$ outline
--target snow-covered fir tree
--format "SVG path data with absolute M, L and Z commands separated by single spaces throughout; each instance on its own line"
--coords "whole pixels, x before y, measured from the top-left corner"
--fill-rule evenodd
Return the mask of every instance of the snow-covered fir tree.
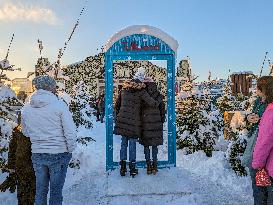
M 236 111 L 231 121 L 230 126 L 230 127 L 232 131 L 232 135 L 231 133 L 232 138 L 228 146 L 228 148 L 226 152 L 226 156 L 232 168 L 238 176 L 246 176 L 247 174 L 245 167 L 243 166 L 241 162 L 241 158 L 246 148 L 247 142 L 247 137 L 248 133 L 247 126 L 246 115 L 247 111 Z
M 70 98 L 68 94 L 67 95 L 64 90 L 60 96 L 65 100 L 65 101 L 69 103 L 69 107 L 71 112 L 72 112 L 72 116 L 77 129 L 83 127 L 86 129 L 91 129 L 92 127 L 91 114 L 92 110 L 90 106 L 90 97 L 85 93 L 88 93 L 87 89 L 88 89 L 86 85 L 82 82 L 79 82 L 78 84 L 73 87 L 73 92 Z M 89 142 L 94 141 L 96 141 L 90 136 L 82 136 L 82 135 L 78 133 L 77 140 L 77 141 L 80 145 L 84 145 L 87 146 Z M 78 155 L 81 153 L 75 153 L 71 161 L 69 166 L 72 168 L 80 168 L 80 160 Z
M 5 168 L 7 161 L 7 155 L 9 142 L 11 137 L 13 128 L 16 126 L 17 116 L 12 111 L 12 110 L 11 106 L 19 103 L 14 92 L 8 87 L 4 85 L 0 85 L 0 170 L 5 170 Z
M 224 95 L 218 98 L 216 102 L 216 104 L 221 113 L 224 114 L 225 111 L 231 111 L 235 109 L 235 106 L 234 101 L 235 103 L 235 98 L 236 97 L 232 96 L 231 87 L 231 83 L 229 79 L 228 79 L 224 88 Z
M 237 175 L 242 176 L 246 176 L 247 174 L 245 167 L 242 165 L 241 158 L 243 155 L 246 148 L 248 131 L 250 123 L 247 122 L 246 117 L 247 113 L 248 113 L 252 110 L 253 104 L 256 98 L 256 93 L 255 88 L 253 89 L 252 87 L 250 94 L 252 95 L 248 96 L 244 96 L 240 94 L 235 97 L 233 97 L 233 108 L 232 108 L 235 112 L 230 123 L 229 127 L 226 126 L 226 128 L 230 134 L 229 135 L 231 138 L 226 153 L 226 157 L 229 161 L 230 165 Z
M 16 97 L 15 93 L 11 89 L 11 88 L 5 85 L 4 84 L 5 81 L 9 80 L 5 73 L 3 72 L 7 71 L 11 71 L 18 70 L 11 66 L 7 60 L 2 60 L 4 61 L 0 61 L 0 74 L 1 72 L 0 79 L 0 170 L 4 171 L 6 166 L 7 161 L 8 149 L 9 142 L 11 137 L 13 128 L 17 125 L 17 116 L 15 112 L 13 111 L 12 106 L 18 105 L 20 106 L 21 104 Z
M 211 156 L 217 137 L 215 130 L 212 122 L 213 118 L 210 114 L 211 110 L 211 102 L 207 100 L 208 96 L 207 92 L 200 92 L 190 81 L 184 84 L 182 92 L 178 95 L 177 104 L 177 149 L 184 149 L 188 155 L 189 154 L 201 150 L 205 152 L 207 156 Z

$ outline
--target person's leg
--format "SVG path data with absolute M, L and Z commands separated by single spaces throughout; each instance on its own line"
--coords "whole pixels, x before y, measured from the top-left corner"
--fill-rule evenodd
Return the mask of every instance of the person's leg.
M 152 158 L 153 156 L 152 170 L 153 174 L 156 174 L 158 171 L 158 169 L 157 166 L 158 168 L 157 164 L 158 166 L 157 162 L 158 164 L 157 160 L 158 148 L 157 146 L 152 146 Z
M 147 169 L 147 173 L 149 176 L 152 172 L 152 166 L 150 156 L 150 150 L 149 146 L 144 146 L 144 151 L 146 162 Z
M 126 161 L 127 159 L 127 152 L 128 142 L 128 138 L 123 136 L 122 135 L 121 142 L 120 156 L 120 160 L 123 161 L 123 160 Z
M 144 146 L 144 153 L 146 161 L 150 161 L 150 151 L 149 146 Z
M 50 178 L 50 194 L 49 205 L 62 205 L 63 198 L 62 194 L 62 190 L 64 185 L 68 166 L 70 161 L 72 157 L 72 153 L 62 153 L 60 154 L 52 154 L 51 160 L 51 164 L 49 168 Z
M 134 176 L 138 174 L 138 169 L 136 169 L 136 145 L 137 139 L 131 139 L 133 138 L 129 139 L 129 161 L 130 175 L 134 177 Z
M 266 187 L 262 187 L 256 186 L 256 170 L 255 170 L 251 168 L 249 168 L 250 172 L 251 182 L 252 180 L 252 186 L 254 201 L 254 205 L 266 205 L 267 203 L 267 192 Z
M 122 136 L 121 141 L 120 157 L 120 174 L 121 176 L 125 176 L 127 171 L 126 166 L 127 155 L 128 139 L 127 137 Z
M 102 123 L 103 123 L 105 114 L 104 110 L 102 110 L 101 115 L 101 120 L 100 118 L 101 122 Z
M 273 185 L 271 185 L 272 186 L 268 186 L 267 189 L 267 195 L 268 193 L 267 201 L 267 205 L 273 205 Z M 272 184 L 273 184 L 273 178 L 271 177 L 270 177 Z
M 96 111 L 97 121 L 101 120 L 100 119 L 100 113 L 98 108 L 96 108 Z
M 130 162 L 134 161 L 135 163 L 136 159 L 136 145 L 137 139 L 130 138 L 129 141 L 129 160 Z
M 47 197 L 49 186 L 49 171 L 48 167 L 45 162 L 46 162 L 47 158 L 45 155 L 46 154 L 38 154 L 34 153 L 33 155 L 32 153 L 32 159 L 33 167 L 35 172 L 36 180 L 36 190 L 35 201 L 35 205 L 46 205 L 47 203 Z
M 156 146 L 152 146 L 152 153 L 153 161 L 156 161 L 157 163 L 158 159 L 157 157 L 158 153 L 158 147 Z

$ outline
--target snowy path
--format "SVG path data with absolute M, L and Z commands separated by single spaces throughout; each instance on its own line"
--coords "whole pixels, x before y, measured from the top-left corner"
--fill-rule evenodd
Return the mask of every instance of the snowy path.
M 214 183 L 207 178 L 203 178 L 194 174 L 189 173 L 185 170 L 176 168 L 175 170 L 161 170 L 158 176 L 145 176 L 145 173 L 141 172 L 139 176 L 133 179 L 131 178 L 122 178 L 118 176 L 118 171 L 114 171 L 107 179 L 107 176 L 93 175 L 86 176 L 76 184 L 66 189 L 64 194 L 65 204 L 69 205 L 78 204 L 86 205 L 91 204 L 114 205 L 118 204 L 121 205 L 150 204 L 148 205 L 159 204 L 165 205 L 169 204 L 173 205 L 184 204 L 194 204 L 199 205 L 203 204 L 212 205 L 218 204 L 229 205 L 249 205 L 253 203 L 249 195 L 244 196 L 229 187 Z M 171 181 L 166 186 L 162 185 L 171 178 L 176 181 Z M 158 184 L 165 188 L 163 190 L 159 190 Z M 130 193 L 132 187 L 135 187 L 134 193 Z M 185 185 L 183 190 L 178 184 Z M 126 184 L 130 188 L 126 191 Z M 148 182 L 153 181 L 153 186 Z
M 92 143 L 87 147 L 78 147 L 76 152 L 80 156 L 81 164 L 81 169 L 77 170 L 69 169 L 64 189 L 64 205 L 159 205 L 249 205 L 253 204 L 250 182 L 248 178 L 239 178 L 228 168 L 227 168 L 223 157 L 223 153 L 215 152 L 212 158 L 208 158 L 202 153 L 196 153 L 186 156 L 180 151 L 177 152 L 177 167 L 170 169 L 160 169 L 158 175 L 147 176 L 144 169 L 140 169 L 139 175 L 133 179 L 128 176 L 121 178 L 118 170 L 108 173 L 105 172 L 105 146 L 104 125 L 96 122 L 92 131 L 82 131 L 82 134 L 90 134 L 96 139 L 96 143 Z M 7 192 L 0 194 L 0 205 L 12 205 L 16 204 L 16 196 Z

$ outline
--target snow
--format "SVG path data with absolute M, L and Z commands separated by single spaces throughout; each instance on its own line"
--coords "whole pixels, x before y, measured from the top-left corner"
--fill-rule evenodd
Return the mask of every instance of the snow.
M 160 169 L 158 175 L 147 176 L 145 170 L 139 169 L 139 175 L 134 178 L 127 176 L 123 178 L 119 176 L 119 170 L 108 172 L 105 171 L 105 124 L 97 122 L 93 118 L 93 126 L 92 130 L 80 129 L 78 135 L 88 135 L 94 138 L 97 142 L 92 142 L 87 146 L 79 144 L 73 156 L 76 154 L 81 162 L 81 169 L 69 169 L 63 191 L 64 200 L 63 205 L 88 205 L 92 204 L 111 205 L 179 205 L 210 205 L 219 204 L 223 205 L 227 204 L 234 205 L 249 205 L 253 204 L 251 185 L 249 177 L 238 177 L 231 169 L 224 156 L 224 152 L 218 151 L 213 153 L 213 157 L 209 158 L 202 152 L 197 152 L 190 155 L 184 155 L 181 150 L 177 150 L 177 167 L 169 169 Z M 16 204 L 16 194 L 5 193 L 0 193 L 0 205 L 12 205 Z M 0 182 L 6 177 L 3 173 L 0 177 Z M 115 139 L 114 142 L 118 143 L 121 139 Z M 118 155 L 118 151 L 113 154 Z M 139 149 L 137 154 L 139 155 Z
M 244 128 L 246 125 L 246 119 L 245 121 L 246 115 L 250 113 L 249 111 L 235 111 L 233 112 L 234 114 L 231 120 L 230 125 L 231 129 L 235 132 L 236 132 L 236 130 L 240 128 Z
M 234 75 L 247 74 L 253 74 L 253 72 L 251 71 L 241 71 L 237 72 L 234 72 L 230 75 Z
M 1 101 L 5 100 L 9 98 L 13 98 L 17 96 L 16 95 L 15 93 L 10 87 L 6 86 L 2 85 L 4 86 L 0 86 L 0 101 Z
M 145 34 L 153 36 L 158 38 L 164 41 L 165 43 L 169 45 L 172 50 L 173 50 L 176 54 L 178 46 L 178 42 L 172 37 L 163 31 L 155 27 L 150 26 L 146 25 L 132 25 L 134 26 L 130 26 L 116 33 L 109 39 L 104 47 L 104 52 L 107 52 L 111 47 L 114 43 L 123 38 L 134 34 Z
M 0 66 L 5 69 L 7 68 L 11 68 L 13 66 L 11 65 L 10 65 L 8 60 L 7 59 L 3 59 L 5 60 L 0 61 Z

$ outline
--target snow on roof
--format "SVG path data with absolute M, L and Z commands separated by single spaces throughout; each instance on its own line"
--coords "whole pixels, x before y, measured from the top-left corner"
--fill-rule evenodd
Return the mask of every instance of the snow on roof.
M 253 74 L 253 72 L 251 71 L 240 71 L 238 72 L 234 72 L 230 75 L 243 74 Z
M 150 35 L 156 37 L 160 39 L 170 46 L 171 49 L 176 53 L 178 46 L 178 42 L 173 38 L 169 35 L 163 31 L 155 27 L 150 26 L 146 25 L 132 25 L 134 26 L 130 26 L 116 33 L 109 39 L 104 47 L 104 52 L 107 52 L 114 43 L 123 38 L 134 34 L 145 34 Z
M 63 67 L 70 66 L 74 66 L 79 65 L 85 61 L 79 61 L 65 66 Z

